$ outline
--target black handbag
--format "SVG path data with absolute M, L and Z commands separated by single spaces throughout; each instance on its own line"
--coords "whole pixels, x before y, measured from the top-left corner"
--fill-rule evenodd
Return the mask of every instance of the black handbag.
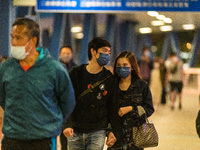
M 148 119 L 146 117 L 146 123 L 143 124 L 135 127 L 133 127 L 133 132 L 132 130 L 133 136 L 133 140 L 134 146 L 138 147 L 136 148 L 141 148 L 154 147 L 158 146 L 158 136 L 157 132 L 153 123 L 149 123 Z

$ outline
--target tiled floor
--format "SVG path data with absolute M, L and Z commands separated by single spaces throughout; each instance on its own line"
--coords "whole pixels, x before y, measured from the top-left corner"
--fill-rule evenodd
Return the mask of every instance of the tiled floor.
M 200 140 L 196 132 L 196 128 L 195 124 L 196 118 L 199 108 L 199 102 L 198 91 L 193 89 L 193 90 L 184 88 L 186 89 L 183 90 L 182 110 L 178 110 L 178 108 L 176 105 L 175 110 L 171 111 L 169 105 L 169 101 L 166 106 L 158 106 L 157 111 L 156 109 L 155 113 L 148 119 L 153 121 L 155 125 L 159 135 L 159 143 L 158 147 L 152 148 L 148 148 L 148 150 L 200 150 Z

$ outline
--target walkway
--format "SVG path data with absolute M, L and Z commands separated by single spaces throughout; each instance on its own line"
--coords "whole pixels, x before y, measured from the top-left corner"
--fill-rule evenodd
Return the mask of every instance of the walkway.
M 159 143 L 158 147 L 152 148 L 148 148 L 148 150 L 200 150 L 200 140 L 196 132 L 196 128 L 195 124 L 196 118 L 199 108 L 199 106 L 197 90 L 192 89 L 194 90 L 184 88 L 183 93 L 182 110 L 178 110 L 177 106 L 172 112 L 169 106 L 169 101 L 166 106 L 158 106 L 157 111 L 156 109 L 155 113 L 148 119 L 153 121 L 155 125 L 159 135 Z
M 155 112 L 149 119 L 149 121 L 153 121 L 158 132 L 159 136 L 159 143 L 158 147 L 152 148 L 148 148 L 145 150 L 200 150 L 200 140 L 196 132 L 195 123 L 196 118 L 198 110 L 199 110 L 199 106 L 197 90 L 184 89 L 183 92 L 183 101 L 182 110 L 177 110 L 177 106 L 172 112 L 169 106 L 169 102 L 164 106 L 158 106 L 156 111 Z

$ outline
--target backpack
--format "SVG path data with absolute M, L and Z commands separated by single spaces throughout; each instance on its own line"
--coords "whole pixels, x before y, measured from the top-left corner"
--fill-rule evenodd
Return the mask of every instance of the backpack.
M 176 65 L 175 67 L 174 67 L 171 69 L 170 70 L 171 73 L 173 74 L 177 72 L 178 68 Z

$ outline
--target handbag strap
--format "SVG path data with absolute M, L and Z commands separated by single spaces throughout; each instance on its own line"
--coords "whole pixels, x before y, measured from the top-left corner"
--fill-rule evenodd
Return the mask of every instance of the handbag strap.
M 112 75 L 108 75 L 108 76 L 103 79 L 104 80 L 98 81 L 89 88 L 83 91 L 78 97 L 78 99 L 80 99 L 85 95 L 90 92 L 96 87 L 110 77 Z
M 149 122 L 148 118 L 145 112 L 144 116 L 145 114 L 145 119 L 146 123 L 150 123 Z M 134 102 L 134 99 L 132 91 L 131 94 L 131 101 Z M 131 85 L 131 90 L 133 90 L 133 85 Z M 139 114 L 137 113 L 138 118 L 139 116 Z

